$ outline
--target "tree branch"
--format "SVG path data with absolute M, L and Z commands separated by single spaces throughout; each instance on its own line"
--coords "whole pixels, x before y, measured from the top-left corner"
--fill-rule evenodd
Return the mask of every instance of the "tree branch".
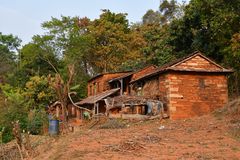
M 76 107 L 80 109 L 86 110 L 87 111 L 91 113 L 92 113 L 92 110 L 90 110 L 86 108 L 81 107 L 75 104 L 72 99 L 70 95 L 73 94 L 75 94 L 75 92 L 72 92 L 68 93 L 68 96 L 72 104 Z

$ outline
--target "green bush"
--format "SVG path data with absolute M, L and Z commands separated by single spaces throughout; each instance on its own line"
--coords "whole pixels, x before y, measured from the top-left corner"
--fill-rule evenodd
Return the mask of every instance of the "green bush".
M 4 143 L 9 141 L 13 139 L 12 130 L 12 122 L 19 120 L 20 125 L 21 129 L 22 130 L 30 131 L 31 134 L 41 134 L 43 130 L 43 126 L 46 126 L 48 123 L 48 119 L 47 115 L 45 111 L 45 105 L 49 103 L 49 101 L 54 100 L 55 95 L 52 89 L 48 84 L 47 77 L 41 76 L 43 77 L 35 76 L 30 78 L 30 80 L 26 83 L 25 88 L 20 88 L 11 86 L 8 84 L 0 84 L 0 131 L 4 126 L 5 130 L 3 133 L 2 138 Z
M 28 124 L 27 128 L 30 133 L 35 135 L 42 134 L 44 124 L 47 124 L 48 122 L 48 117 L 46 113 L 42 108 L 42 110 L 38 110 L 34 109 L 36 110 L 32 110 L 29 112 L 28 119 Z
M 3 133 L 3 142 L 5 143 L 9 141 L 13 138 L 12 131 L 12 122 L 19 120 L 20 125 L 21 129 L 27 129 L 27 109 L 23 106 L 22 105 L 17 103 L 18 102 L 6 102 L 7 106 L 0 105 L 0 129 L 4 127 L 5 127 L 5 131 Z
M 0 128 L 1 130 L 4 126 L 5 127 L 5 131 L 4 131 L 2 136 L 4 144 L 5 143 L 13 139 L 12 131 L 12 122 L 16 121 L 18 120 L 20 124 L 21 129 L 27 129 L 28 115 L 28 110 L 23 96 L 19 89 L 11 87 L 12 86 L 6 85 L 1 85 L 0 87 L 3 94 L 0 94 Z

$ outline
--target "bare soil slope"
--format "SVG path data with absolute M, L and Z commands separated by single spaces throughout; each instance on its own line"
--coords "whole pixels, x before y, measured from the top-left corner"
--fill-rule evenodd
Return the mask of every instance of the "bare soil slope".
M 202 160 L 213 159 L 218 159 L 235 160 L 240 159 L 240 141 L 229 132 L 229 120 L 222 116 L 221 115 L 215 116 L 211 114 L 205 116 L 184 120 L 173 121 L 169 120 L 153 120 L 141 122 L 129 123 L 126 128 L 118 129 L 97 129 L 96 127 L 92 129 L 82 128 L 75 132 L 50 141 L 43 145 L 39 146 L 38 150 L 39 154 L 35 159 L 37 160 L 50 159 L 52 160 L 57 159 L 69 160 L 75 159 L 79 160 L 84 159 L 98 160 L 105 159 L 117 159 L 132 160 L 136 159 L 141 160 L 150 159 L 154 160 L 179 159 L 198 159 Z

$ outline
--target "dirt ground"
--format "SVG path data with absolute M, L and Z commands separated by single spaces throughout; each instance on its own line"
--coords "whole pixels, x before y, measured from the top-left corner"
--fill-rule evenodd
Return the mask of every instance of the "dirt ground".
M 79 160 L 84 159 L 98 160 L 113 159 L 136 160 L 134 159 L 143 160 L 149 159 L 158 160 L 179 159 L 177 160 L 194 159 L 204 160 L 213 159 L 218 159 L 235 160 L 240 159 L 240 141 L 232 136 L 228 131 L 227 121 L 223 118 L 218 118 L 212 115 L 207 115 L 205 116 L 184 120 L 179 120 L 175 121 L 169 120 L 153 120 L 141 122 L 129 123 L 126 128 L 118 129 L 99 129 L 95 128 L 91 129 L 82 128 L 73 133 L 50 140 L 43 145 L 39 146 L 38 150 L 39 154 L 35 159 L 38 160 L 48 159 L 52 160 L 57 159 L 68 160 Z

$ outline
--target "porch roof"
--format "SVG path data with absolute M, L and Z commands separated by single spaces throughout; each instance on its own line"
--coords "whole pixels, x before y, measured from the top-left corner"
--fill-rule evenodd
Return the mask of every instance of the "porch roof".
M 78 105 L 91 104 L 93 104 L 101 100 L 102 100 L 107 97 L 111 95 L 112 95 L 120 90 L 120 88 L 116 88 L 114 89 L 108 90 L 104 92 L 97 94 L 93 96 L 90 96 L 84 99 L 78 103 Z

